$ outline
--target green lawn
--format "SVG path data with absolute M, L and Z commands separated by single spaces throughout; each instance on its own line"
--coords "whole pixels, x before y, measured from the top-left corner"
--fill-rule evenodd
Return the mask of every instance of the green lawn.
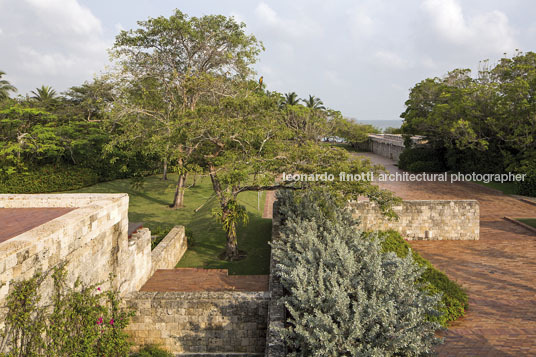
M 517 218 L 517 220 L 528 225 L 533 227 L 536 228 L 536 218 Z
M 516 194 L 516 184 L 513 182 L 506 182 L 502 183 L 498 182 L 491 182 L 487 183 L 476 181 L 474 182 L 480 184 L 482 184 L 481 185 L 501 191 L 505 194 L 511 195 L 512 194 Z
M 188 189 L 185 193 L 185 208 L 175 210 L 168 207 L 172 200 L 174 193 L 174 182 L 178 176 L 171 174 L 168 181 L 163 181 L 157 176 L 147 177 L 142 190 L 132 189 L 129 179 L 112 181 L 99 184 L 70 192 L 121 193 L 128 193 L 130 198 L 129 213 L 129 220 L 144 222 L 144 226 L 155 232 L 164 234 L 175 225 L 184 225 L 193 235 L 194 244 L 189 246 L 187 251 L 179 263 L 178 267 L 221 268 L 229 269 L 229 274 L 240 274 L 244 275 L 269 273 L 270 248 L 268 243 L 271 235 L 271 220 L 262 218 L 265 194 L 261 194 L 258 211 L 257 192 L 244 192 L 239 195 L 239 202 L 247 207 L 249 215 L 249 224 L 245 227 L 239 225 L 238 232 L 239 249 L 247 252 L 247 258 L 234 262 L 229 262 L 218 259 L 218 255 L 225 250 L 225 233 L 212 214 L 212 209 L 217 207 L 217 202 L 214 198 L 196 213 L 193 211 L 210 198 L 213 192 L 209 178 L 199 179 L 196 186 Z M 190 179 L 186 185 L 192 184 Z

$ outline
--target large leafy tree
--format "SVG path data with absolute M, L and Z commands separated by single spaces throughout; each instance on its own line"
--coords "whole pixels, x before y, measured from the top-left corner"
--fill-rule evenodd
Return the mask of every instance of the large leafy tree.
M 378 169 L 365 162 L 358 160 L 350 160 L 346 151 L 319 143 L 306 131 L 294 130 L 287 126 L 285 111 L 279 108 L 279 96 L 245 90 L 234 97 L 224 98 L 215 105 L 198 107 L 198 116 L 206 119 L 200 151 L 202 155 L 202 166 L 205 167 L 212 181 L 213 188 L 219 203 L 217 215 L 227 234 L 227 243 L 224 257 L 229 260 L 239 259 L 242 254 L 238 249 L 237 236 L 237 224 L 241 221 L 247 220 L 245 209 L 236 202 L 240 192 L 275 190 L 280 188 L 301 189 L 326 186 L 338 193 L 343 197 L 349 198 L 361 194 L 366 195 L 385 206 L 392 200 L 392 196 L 380 190 L 369 182 L 363 181 L 357 182 L 339 181 L 339 172 L 356 173 Z M 282 173 L 321 174 L 332 174 L 335 180 L 291 181 L 280 179 Z
M 10 82 L 2 78 L 5 74 L 5 72 L 1 71 L 0 72 L 0 101 L 9 98 L 9 93 L 12 92 L 16 92 L 16 88 L 12 85 L 11 86 Z
M 199 103 L 205 101 L 209 102 L 230 95 L 230 84 L 246 78 L 253 73 L 252 68 L 262 47 L 255 37 L 244 32 L 245 25 L 227 17 L 210 15 L 201 17 L 189 17 L 177 9 L 170 18 L 160 17 L 138 22 L 139 28 L 122 32 L 117 36 L 113 51 L 121 66 L 118 78 L 121 86 L 122 93 L 116 103 L 116 112 L 120 125 L 125 126 L 124 135 L 117 138 L 117 142 L 132 141 L 132 130 L 149 127 L 153 130 L 145 131 L 143 136 L 138 136 L 136 142 L 159 155 L 163 161 L 165 178 L 168 164 L 171 163 L 179 174 L 174 201 L 171 205 L 176 208 L 183 206 L 184 188 L 187 173 L 197 146 L 195 139 L 199 137 L 188 111 L 194 111 Z

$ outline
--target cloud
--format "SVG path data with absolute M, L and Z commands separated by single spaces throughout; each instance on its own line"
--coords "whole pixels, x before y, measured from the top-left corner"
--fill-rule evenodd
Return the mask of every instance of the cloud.
M 481 13 L 471 17 L 466 17 L 463 12 L 462 8 L 456 0 L 424 0 L 423 7 L 426 13 L 430 16 L 433 28 L 440 38 L 454 45 L 470 49 L 479 52 L 488 52 L 497 53 L 510 52 L 516 48 L 515 33 L 509 24 L 508 18 L 502 11 L 494 10 L 489 12 Z
M 383 65 L 395 69 L 405 69 L 410 67 L 410 62 L 399 55 L 395 53 L 390 51 L 381 50 L 374 53 L 374 59 L 378 61 Z
M 289 12 L 293 14 L 293 18 L 282 18 L 274 9 L 264 2 L 260 2 L 255 9 L 255 14 L 259 22 L 266 27 L 277 33 L 282 37 L 303 38 L 317 36 L 322 33 L 321 27 L 301 11 L 293 11 L 293 9 Z M 299 17 L 295 15 L 299 13 Z M 290 6 L 290 3 L 286 5 Z
M 6 50 L 2 54 L 2 68 L 8 75 L 13 84 L 19 88 L 19 92 L 25 93 L 43 84 L 50 85 L 59 90 L 64 90 L 71 86 L 80 84 L 86 80 L 91 80 L 92 76 L 104 67 L 107 62 L 107 56 L 106 49 L 112 45 L 103 38 L 103 27 L 100 20 L 86 7 L 82 6 L 77 0 L 21 0 L 19 1 L 0 1 L 0 22 L 6 30 L 0 38 L 0 47 Z

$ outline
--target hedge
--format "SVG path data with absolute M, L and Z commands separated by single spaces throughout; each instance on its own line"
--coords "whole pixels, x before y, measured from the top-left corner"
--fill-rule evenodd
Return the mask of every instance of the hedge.
M 429 148 L 418 147 L 420 148 L 406 148 L 400 155 L 398 165 L 401 169 L 412 172 L 438 172 L 445 171 L 446 168 L 442 160 L 443 155 L 436 150 Z
M 33 167 L 24 172 L 19 172 L 7 175 L 7 174 L 0 175 L 0 193 L 15 193 L 20 194 L 57 192 L 72 190 L 93 185 L 99 182 L 99 177 L 93 170 L 76 166 L 58 165 L 44 165 L 46 166 Z

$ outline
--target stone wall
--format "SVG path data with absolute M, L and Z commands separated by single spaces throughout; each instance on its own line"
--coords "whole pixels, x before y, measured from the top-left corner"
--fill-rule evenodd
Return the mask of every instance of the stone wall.
M 284 291 L 279 278 L 275 274 L 276 263 L 271 254 L 270 265 L 270 278 L 269 282 L 270 300 L 268 307 L 267 329 L 265 357 L 280 357 L 286 355 L 286 347 L 284 342 L 277 330 L 284 327 L 286 318 L 286 310 L 283 304 L 279 303 L 279 299 L 283 297 Z M 273 205 L 272 230 L 272 241 L 279 239 L 281 219 L 278 203 L 276 200 Z
M 127 333 L 132 337 L 136 345 L 149 344 L 158 344 L 174 354 L 216 353 L 243 353 L 249 355 L 262 355 L 265 348 L 266 336 L 267 313 L 269 298 L 269 292 L 136 292 L 128 295 L 125 300 L 125 305 L 136 310 L 136 315 L 127 329 Z
M 375 203 L 367 201 L 355 202 L 348 204 L 353 216 L 360 219 L 362 229 L 367 231 L 382 230 L 394 230 L 398 232 L 405 238 L 411 240 L 479 240 L 479 205 L 477 200 L 409 200 L 393 207 L 394 212 L 398 215 L 398 219 L 390 219 L 383 215 Z
M 150 275 L 152 276 L 157 269 L 170 269 L 175 268 L 176 265 L 182 257 L 187 249 L 187 239 L 185 235 L 185 230 L 184 226 L 175 226 L 155 248 L 151 253 L 152 266 Z
M 77 278 L 88 284 L 102 283 L 105 289 L 112 287 L 107 283 L 110 273 L 115 274 L 114 286 L 122 295 L 138 289 L 144 284 L 151 272 L 150 233 L 146 229 L 136 234 L 129 240 L 127 235 L 128 227 L 128 207 L 129 199 L 127 194 L 57 194 L 23 195 L 1 194 L 0 199 L 0 208 L 49 207 L 77 207 L 74 210 L 6 241 L 0 243 L 0 283 L 4 284 L 0 289 L 0 306 L 4 305 L 5 298 L 9 290 L 11 280 L 25 279 L 30 277 L 37 271 L 48 271 L 61 262 L 66 262 L 67 278 L 71 283 Z M 45 299 L 52 289 L 51 279 L 44 284 Z

